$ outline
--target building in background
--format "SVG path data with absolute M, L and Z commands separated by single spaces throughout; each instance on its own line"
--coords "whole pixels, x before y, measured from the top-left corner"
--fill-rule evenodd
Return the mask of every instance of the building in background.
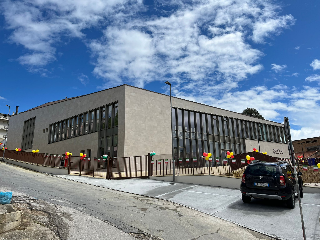
M 0 113 L 0 142 L 3 142 L 7 136 L 8 126 L 9 120 L 9 116 L 8 114 L 4 114 Z
M 298 140 L 293 141 L 293 145 L 295 154 L 295 157 L 302 156 L 305 158 L 316 158 L 320 156 L 320 137 L 313 137 L 315 138 L 310 138 Z
M 38 148 L 42 153 L 57 154 L 62 154 L 67 151 L 77 155 L 86 152 L 88 157 L 99 157 L 104 154 L 114 157 L 125 157 L 145 155 L 149 152 L 154 151 L 158 154 L 171 154 L 173 149 L 175 156 L 179 158 L 200 158 L 203 152 L 211 152 L 214 157 L 225 158 L 225 151 L 231 151 L 235 154 L 249 152 L 254 148 L 259 149 L 269 155 L 280 158 L 289 158 L 283 124 L 259 119 L 222 109 L 173 97 L 172 102 L 172 113 L 170 103 L 170 96 L 127 85 L 122 85 L 117 87 L 85 95 L 47 103 L 11 117 L 8 135 L 8 149 L 21 148 L 25 151 L 31 151 Z M 173 135 L 171 131 L 171 116 L 173 123 Z

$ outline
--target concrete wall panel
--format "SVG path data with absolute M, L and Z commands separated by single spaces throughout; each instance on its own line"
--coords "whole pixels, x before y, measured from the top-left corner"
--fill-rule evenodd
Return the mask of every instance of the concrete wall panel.
M 118 101 L 119 111 L 118 115 L 119 120 L 118 135 L 119 140 L 118 151 L 118 155 L 122 157 L 124 148 L 122 139 L 124 138 L 124 124 L 125 120 L 124 105 L 124 86 L 120 86 L 115 88 L 110 89 L 92 94 L 86 95 L 65 100 L 65 101 L 40 108 L 19 113 L 19 114 L 11 117 L 9 122 L 8 141 L 8 149 L 13 149 L 21 147 L 23 127 L 25 121 L 33 117 L 36 117 L 33 143 L 33 149 L 38 149 L 42 152 L 55 153 L 63 153 L 67 151 L 77 153 L 81 150 L 92 149 L 92 157 L 96 156 L 97 153 L 98 137 L 97 133 L 90 134 L 83 136 L 77 137 L 48 145 L 48 132 L 43 133 L 43 129 L 49 128 L 49 124 L 68 118 L 99 107 L 103 105 Z
M 269 142 L 260 141 L 260 152 L 267 152 L 267 155 L 274 157 L 281 158 L 289 158 L 288 144 L 279 143 Z M 258 141 L 256 140 L 250 140 L 246 139 L 245 141 L 246 147 L 246 151 L 248 152 L 252 152 L 253 150 L 253 148 L 259 149 Z
M 125 138 L 125 150 L 124 152 L 125 156 L 145 155 L 149 152 L 154 151 L 158 154 L 169 154 L 172 152 L 171 125 L 171 116 L 170 97 L 168 96 L 151 92 L 141 89 L 126 86 L 126 95 L 125 104 L 126 108 L 125 119 L 126 117 L 125 129 L 126 133 Z

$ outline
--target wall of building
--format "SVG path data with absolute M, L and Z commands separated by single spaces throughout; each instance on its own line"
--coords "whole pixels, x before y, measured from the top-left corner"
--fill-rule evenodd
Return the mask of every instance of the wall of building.
M 320 148 L 320 137 L 313 137 L 315 138 L 310 138 L 298 140 L 293 141 L 293 145 L 295 153 L 296 152 L 306 152 L 312 150 L 310 151 L 319 150 Z
M 48 133 L 46 129 L 51 124 L 58 121 L 63 120 L 90 110 L 97 108 L 105 104 L 118 101 L 119 107 L 119 119 L 118 136 L 119 140 L 118 149 L 118 156 L 123 156 L 124 147 L 122 139 L 124 139 L 124 127 L 125 117 L 124 106 L 125 102 L 124 97 L 124 86 L 120 86 L 118 87 L 83 96 L 67 99 L 65 101 L 36 109 L 23 112 L 10 118 L 8 136 L 8 148 L 13 149 L 21 147 L 22 137 L 24 121 L 36 116 L 33 143 L 33 149 L 39 149 L 40 152 L 61 154 L 67 151 L 71 152 L 75 155 L 80 153 L 81 150 L 91 149 L 92 157 L 95 157 L 97 153 L 98 141 L 98 133 L 93 133 L 57 142 L 48 145 Z M 42 132 L 45 128 L 45 133 Z M 31 151 L 32 149 L 27 150 Z
M 295 154 L 296 157 L 300 156 L 304 156 L 306 158 L 311 157 L 315 158 L 316 157 L 320 157 L 320 137 L 313 137 L 315 138 L 310 138 L 298 140 L 293 141 L 293 145 Z
M 125 137 L 125 150 L 124 152 L 125 156 L 142 155 L 146 154 L 149 152 L 154 151 L 158 154 L 171 154 L 172 148 L 170 109 L 170 97 L 165 95 L 152 92 L 130 86 L 126 86 L 125 113 L 126 118 L 125 127 L 126 134 Z M 173 106 L 174 107 L 196 111 L 204 113 L 208 113 L 251 121 L 269 124 L 276 126 L 283 127 L 283 124 L 278 123 L 246 116 L 226 110 L 221 109 L 177 98 L 172 98 Z M 270 142 L 260 141 L 261 145 L 271 156 L 286 158 L 288 157 L 287 144 Z M 258 140 L 246 140 L 247 147 L 245 148 L 249 151 L 252 151 L 253 147 L 258 146 Z M 283 154 L 277 154 L 281 152 Z
M 38 149 L 42 152 L 56 154 L 61 154 L 67 151 L 77 155 L 83 150 L 91 149 L 92 157 L 96 156 L 98 148 L 98 132 L 72 138 L 58 142 L 48 144 L 48 133 L 46 130 L 51 124 L 99 107 L 106 104 L 118 101 L 118 157 L 124 157 L 145 155 L 149 152 L 154 151 L 158 154 L 171 154 L 172 150 L 171 118 L 170 103 L 170 98 L 169 96 L 126 85 L 123 85 L 118 87 L 83 96 L 77 97 L 47 106 L 24 112 L 12 117 L 11 116 L 8 135 L 8 149 L 14 149 L 21 146 L 24 121 L 36 116 L 33 143 L 33 149 Z M 250 117 L 236 113 L 177 98 L 172 98 L 173 103 L 173 107 L 231 117 L 283 127 L 282 124 Z M 261 142 L 261 146 L 263 146 L 268 153 L 272 153 L 274 149 L 279 149 L 284 152 L 283 157 L 287 157 L 287 149 L 286 144 L 267 142 Z M 253 147 L 257 146 L 257 140 L 246 140 L 247 150 L 251 151 Z
M 267 152 L 267 155 L 274 157 L 281 158 L 289 158 L 288 144 L 281 143 L 277 143 L 260 141 L 260 152 Z M 246 152 L 252 152 L 253 150 L 253 148 L 259 149 L 259 145 L 258 142 L 259 141 L 246 139 L 245 141 L 246 147 Z
M 126 86 L 125 91 L 126 95 L 125 100 L 125 136 L 124 147 L 125 145 L 124 156 L 145 155 L 149 152 L 154 151 L 158 154 L 171 154 L 172 150 L 171 119 L 170 97 L 165 95 L 152 92 L 137 88 Z
M 1 143 L 4 139 L 4 136 L 7 135 L 7 130 L 8 126 L 9 118 L 8 116 L 4 116 L 3 114 L 0 114 L 0 141 Z

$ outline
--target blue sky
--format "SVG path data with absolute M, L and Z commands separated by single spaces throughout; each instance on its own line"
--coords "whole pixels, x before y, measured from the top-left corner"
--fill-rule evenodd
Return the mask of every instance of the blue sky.
M 298 1 L 238 0 L 107 0 L 5 0 L 0 3 L 1 16 L 0 21 L 1 30 L 0 55 L 0 113 L 7 113 L 9 104 L 12 112 L 18 104 L 20 112 L 48 102 L 89 93 L 123 84 L 127 84 L 162 93 L 169 94 L 169 88 L 163 83 L 168 80 L 172 83 L 174 96 L 238 112 L 242 112 L 247 107 L 254 107 L 267 119 L 278 122 L 283 122 L 283 116 L 289 117 L 293 139 L 297 139 L 320 136 L 320 109 L 319 105 L 320 95 L 320 29 L 320 7 L 317 0 Z

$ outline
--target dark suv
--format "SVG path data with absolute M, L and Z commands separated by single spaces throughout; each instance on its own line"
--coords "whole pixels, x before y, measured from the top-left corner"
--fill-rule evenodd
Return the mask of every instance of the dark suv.
M 288 207 L 292 209 L 295 207 L 295 197 L 299 192 L 301 197 L 303 197 L 303 191 L 302 187 L 303 185 L 300 171 L 298 174 L 298 188 L 296 186 L 293 173 L 293 169 L 291 165 L 287 163 L 283 162 L 269 163 L 265 162 L 255 161 L 248 165 L 242 177 L 242 181 L 240 187 L 242 194 L 242 199 L 244 203 L 249 203 L 252 197 L 262 199 L 276 199 L 286 201 Z

